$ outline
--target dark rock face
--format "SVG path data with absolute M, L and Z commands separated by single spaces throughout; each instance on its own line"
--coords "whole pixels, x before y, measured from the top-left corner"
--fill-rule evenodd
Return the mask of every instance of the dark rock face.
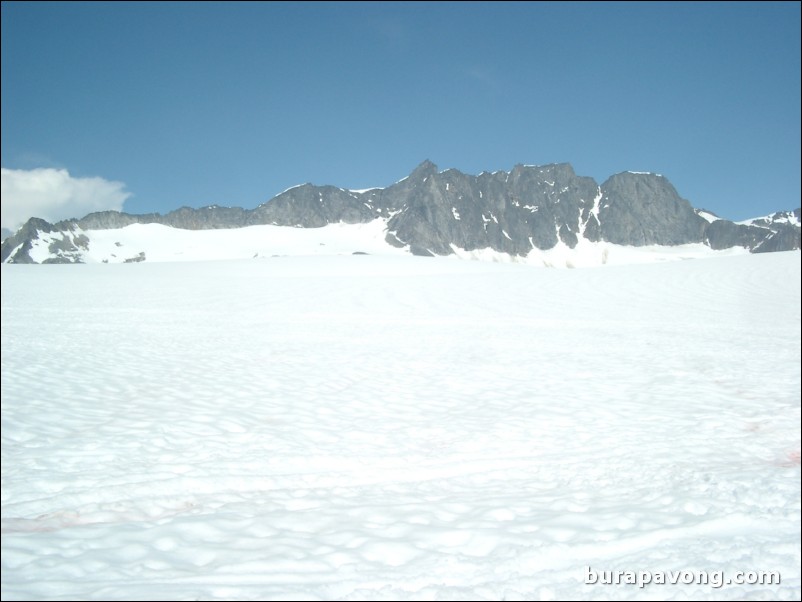
M 801 243 L 800 226 L 793 227 L 793 225 L 783 224 L 775 230 L 761 243 L 751 250 L 755 253 L 774 252 L 792 250 L 798 250 L 802 247 Z
M 454 253 L 454 247 L 468 251 L 488 249 L 523 257 L 533 249 L 549 249 L 560 243 L 574 249 L 581 239 L 634 246 L 704 243 L 716 250 L 740 245 L 757 253 L 800 248 L 800 210 L 779 213 L 741 225 L 720 219 L 709 223 L 679 194 L 665 177 L 655 174 L 627 172 L 614 175 L 600 186 L 591 178 L 576 175 L 569 163 L 540 166 L 517 165 L 509 172 L 501 171 L 470 176 L 453 169 L 440 172 L 431 161 L 424 161 L 406 178 L 386 188 L 357 192 L 329 186 L 301 185 L 288 190 L 252 210 L 233 207 L 212 206 L 195 209 L 184 207 L 166 214 L 134 215 L 109 211 L 90 214 L 78 220 L 68 220 L 52 225 L 35 217 L 2 244 L 2 262 L 31 263 L 31 243 L 43 233 L 61 232 L 62 239 L 50 244 L 53 261 L 80 261 L 81 249 L 90 243 L 75 230 L 117 229 L 136 223 L 155 223 L 182 229 L 221 229 L 263 224 L 311 228 L 338 222 L 365 223 L 381 217 L 387 220 L 386 243 L 420 255 L 444 255 Z
M 755 253 L 774 252 L 790 250 L 800 250 L 800 228 L 794 229 L 785 227 L 771 234 L 761 243 L 751 250 Z
M 603 194 L 599 214 L 602 239 L 617 244 L 639 246 L 655 244 L 660 245 L 675 245 L 700 242 L 708 222 L 697 214 L 687 200 L 680 198 L 673 186 L 664 177 L 653 174 L 639 174 L 626 172 L 612 176 L 601 186 Z
M 360 194 L 329 186 L 315 186 L 308 183 L 285 191 L 270 201 L 255 208 L 246 219 L 247 225 L 271 224 L 281 226 L 308 227 L 321 227 L 333 222 L 364 223 L 378 216 L 360 200 Z
M 133 215 L 121 212 L 110 211 L 99 212 L 91 213 L 84 217 L 75 221 L 75 225 L 85 230 L 114 229 L 118 229 L 136 223 L 163 223 L 163 217 L 158 214 L 153 214 Z
M 725 220 L 718 220 L 709 224 L 705 233 L 706 238 L 705 242 L 713 249 L 722 249 L 737 246 L 745 247 L 756 253 L 796 250 L 800 249 L 800 208 L 793 211 L 786 211 L 778 212 L 769 216 L 749 220 L 745 223 L 736 224 Z
M 575 246 L 577 233 L 581 227 L 581 209 L 594 199 L 598 186 L 589 178 L 578 178 L 568 164 L 536 168 L 517 166 L 510 172 L 484 173 L 474 177 L 451 169 L 439 174 L 431 163 L 420 166 L 406 181 L 386 189 L 384 197 L 394 198 L 393 208 L 400 211 L 388 222 L 388 236 L 427 249 L 436 254 L 453 253 L 451 245 L 467 250 L 489 248 L 514 255 L 525 255 L 533 248 L 550 249 L 562 238 L 569 246 Z
M 756 253 L 792 250 L 799 250 L 801 246 L 800 242 L 800 218 L 801 210 L 798 208 L 792 211 L 784 211 L 775 213 L 768 217 L 749 220 L 753 226 L 770 230 L 771 234 L 751 250 Z
M 707 225 L 705 232 L 706 242 L 712 249 L 719 250 L 739 246 L 754 249 L 765 240 L 767 234 L 766 229 L 734 223 L 724 220 L 717 220 Z

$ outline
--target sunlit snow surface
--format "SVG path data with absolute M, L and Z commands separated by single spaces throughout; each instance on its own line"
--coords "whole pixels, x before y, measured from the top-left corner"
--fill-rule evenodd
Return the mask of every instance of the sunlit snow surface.
M 66 266 L 2 265 L 2 598 L 7 599 L 797 599 L 800 594 L 800 252 L 793 252 L 572 270 L 430 258 L 365 256 L 283 257 L 236 261 Z M 585 585 L 586 566 L 601 571 L 725 571 L 780 571 L 782 585 Z

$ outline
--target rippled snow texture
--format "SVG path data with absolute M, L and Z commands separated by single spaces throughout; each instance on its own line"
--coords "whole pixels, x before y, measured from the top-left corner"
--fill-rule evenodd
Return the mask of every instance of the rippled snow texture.
M 4 599 L 581 599 L 800 598 L 800 252 L 579 270 L 554 270 L 443 259 L 355 256 L 164 264 L 57 266 L 2 265 L 2 594 Z M 585 585 L 585 567 L 607 570 L 781 571 L 782 585 L 649 585 Z

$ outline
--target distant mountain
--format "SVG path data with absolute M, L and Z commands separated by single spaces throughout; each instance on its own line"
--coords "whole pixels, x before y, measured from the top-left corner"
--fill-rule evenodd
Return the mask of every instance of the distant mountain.
M 738 223 L 720 219 L 709 211 L 693 208 L 688 201 L 680 197 L 667 178 L 657 174 L 634 172 L 615 174 L 599 186 L 591 177 L 577 176 L 569 163 L 540 166 L 517 165 L 510 171 L 484 172 L 475 177 L 452 169 L 441 171 L 431 161 L 424 161 L 407 177 L 387 187 L 361 191 L 308 184 L 293 187 L 252 210 L 233 207 L 212 206 L 195 209 L 184 207 L 170 213 L 137 215 L 108 211 L 51 224 L 35 217 L 2 243 L 2 263 L 72 263 L 88 261 L 140 261 L 149 258 L 144 240 L 140 252 L 124 257 L 115 253 L 101 258 L 93 249 L 93 232 L 120 229 L 136 224 L 159 224 L 185 230 L 231 229 L 257 225 L 315 228 L 337 223 L 360 224 L 379 221 L 386 244 L 416 255 L 445 255 L 486 250 L 519 258 L 558 247 L 573 250 L 588 243 L 608 243 L 626 247 L 672 246 L 696 243 L 717 250 L 740 247 L 756 253 L 800 249 L 800 208 Z

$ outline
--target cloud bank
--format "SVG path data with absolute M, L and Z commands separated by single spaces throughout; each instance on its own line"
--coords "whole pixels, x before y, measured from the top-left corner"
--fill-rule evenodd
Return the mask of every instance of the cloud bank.
M 94 211 L 111 210 L 121 211 L 124 201 L 131 196 L 122 182 L 111 181 L 98 177 L 75 178 L 65 169 L 43 168 L 28 170 L 20 170 L 1 168 L 1 227 L 13 232 L 31 217 L 38 217 L 51 222 L 75 217 L 79 218 Z

